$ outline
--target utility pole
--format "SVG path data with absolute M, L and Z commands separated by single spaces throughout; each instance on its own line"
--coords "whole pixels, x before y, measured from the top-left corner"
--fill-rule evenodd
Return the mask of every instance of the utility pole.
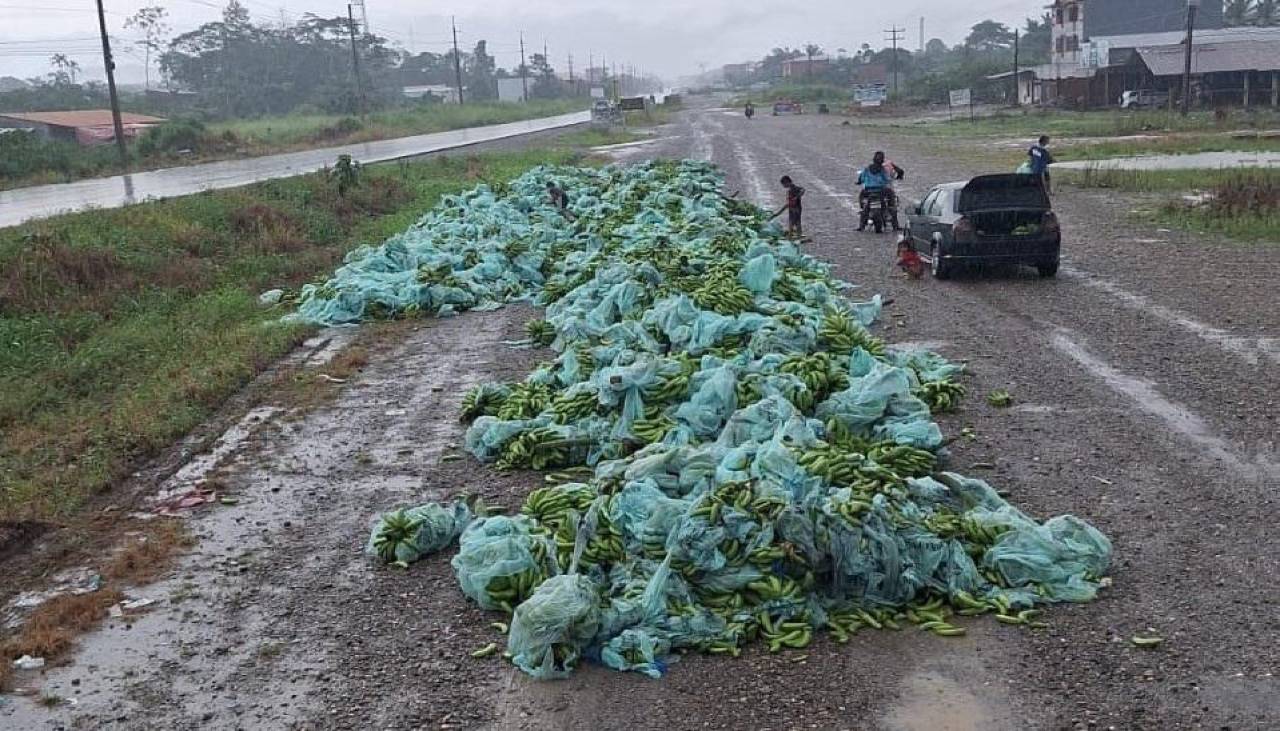
M 571 84 L 574 82 L 573 54 L 570 52 L 567 57 L 568 65 L 568 70 L 569 80 Z
M 1187 0 L 1187 21 L 1186 28 L 1184 73 L 1183 78 L 1181 112 L 1182 116 L 1188 116 L 1190 108 L 1191 80 L 1193 49 L 1194 25 L 1200 0 Z
M 918 49 L 921 54 L 926 50 L 925 32 L 925 18 L 923 15 L 920 19 L 919 28 L 919 47 Z
M 1014 51 L 1013 76 L 1014 98 L 1014 106 L 1021 106 L 1020 93 L 1019 52 L 1020 54 L 1020 29 L 1015 28 Z
M 523 34 L 521 31 L 520 36 L 521 70 L 522 90 L 522 101 L 527 102 L 528 98 L 527 71 Z
M 352 4 L 348 4 L 349 30 L 352 58 L 353 72 L 357 89 L 359 112 L 362 117 L 365 113 L 365 103 L 363 87 L 359 66 L 359 56 L 357 48 L 356 25 L 354 19 L 353 8 Z
M 114 63 L 105 22 L 105 15 L 103 0 L 97 0 L 97 9 L 103 52 L 105 71 L 108 84 L 113 126 L 115 137 L 120 159 L 122 173 L 128 173 L 128 154 L 114 77 Z
M 892 60 L 893 90 L 894 96 L 897 97 L 899 92 L 898 77 L 899 60 L 897 51 L 898 47 L 898 42 L 905 39 L 906 28 L 898 28 L 895 26 L 890 29 L 883 31 L 889 36 L 885 39 L 891 41 L 892 45 Z
M 588 80 L 588 84 L 589 86 L 594 84 L 594 56 L 593 51 L 589 51 Z
M 365 0 L 353 0 L 351 5 L 360 7 L 362 12 L 362 31 L 365 35 L 371 32 L 369 26 L 367 14 L 367 9 L 365 4 Z
M 451 16 L 451 21 L 455 75 L 459 106 L 464 103 L 464 96 L 460 57 L 457 38 L 456 18 Z

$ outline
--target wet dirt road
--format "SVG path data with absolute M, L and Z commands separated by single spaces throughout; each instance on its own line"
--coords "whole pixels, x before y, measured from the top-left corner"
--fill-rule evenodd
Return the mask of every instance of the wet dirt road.
M 739 113 L 699 108 L 685 114 L 653 144 L 620 150 L 619 157 L 692 156 L 713 159 L 728 172 L 727 189 L 777 207 L 782 173 L 808 188 L 806 223 L 814 253 L 836 264 L 840 276 L 897 300 L 883 321 L 889 341 L 923 343 L 969 365 L 970 400 L 942 422 L 949 435 L 971 426 L 976 437 L 953 444 L 955 469 L 989 479 L 1035 516 L 1075 513 L 1099 526 L 1115 543 L 1114 585 L 1097 603 L 1053 609 L 1049 629 L 1036 634 L 978 619 L 967 637 L 947 641 L 920 633 L 862 632 L 844 647 L 820 637 L 804 655 L 770 655 L 754 647 L 738 659 L 685 657 L 660 681 L 589 668 L 563 683 L 535 683 L 495 659 L 472 660 L 467 653 L 499 637 L 485 626 L 494 619 L 463 599 L 444 555 L 399 571 L 371 566 L 360 553 L 372 513 L 396 504 L 473 492 L 511 508 L 540 480 L 532 474 L 498 475 L 467 460 L 441 461 L 462 435 L 455 416 L 463 388 L 482 380 L 519 378 L 544 354 L 507 347 L 535 311 L 522 307 L 423 322 L 372 349 L 370 365 L 329 404 L 306 414 L 267 414 L 245 421 L 246 440 L 220 465 L 219 478 L 240 501 L 191 521 L 202 542 L 173 577 L 140 593 L 160 600 L 158 611 L 87 637 L 74 664 L 48 673 L 44 692 L 77 701 L 48 710 L 21 698 L 0 707 L 0 726 L 154 729 L 240 728 L 785 729 L 1268 729 L 1280 727 L 1280 587 L 1275 535 L 1280 314 L 1272 288 L 1280 268 L 1280 248 L 1209 240 L 1145 228 L 1126 217 L 1134 201 L 1067 189 L 1054 199 L 1065 228 L 1066 267 L 1058 280 L 1039 280 L 1031 271 L 962 276 L 951 282 L 908 281 L 894 275 L 891 237 L 854 233 L 853 161 L 882 148 L 907 169 L 906 198 L 936 183 L 987 172 L 980 151 L 870 133 L 825 117 L 743 119 Z M 1168 641 L 1156 650 L 1134 648 L 1127 639 L 1151 627 Z M 982 396 L 1001 387 L 1018 399 L 1010 411 L 988 408 Z

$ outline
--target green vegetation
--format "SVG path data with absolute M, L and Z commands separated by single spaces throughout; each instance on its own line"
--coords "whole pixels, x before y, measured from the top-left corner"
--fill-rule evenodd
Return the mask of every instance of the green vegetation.
M 1231 134 L 1209 134 L 1189 135 L 1180 134 L 1147 139 L 1121 139 L 1085 144 L 1064 146 L 1054 151 L 1058 160 L 1090 160 L 1143 155 L 1164 155 L 1209 152 L 1268 152 L 1280 150 L 1280 137 L 1242 136 Z
M 1143 171 L 1096 170 L 1062 171 L 1055 174 L 1055 181 L 1080 187 L 1149 193 L 1204 193 L 1203 200 L 1198 195 L 1189 200 L 1180 197 L 1171 198 L 1142 214 L 1159 224 L 1205 233 L 1218 233 L 1237 240 L 1280 242 L 1280 169 Z
M 1268 170 L 1264 171 L 1237 171 L 1209 186 L 1207 198 L 1202 202 L 1171 201 L 1160 208 L 1156 215 L 1159 220 L 1193 230 L 1222 233 L 1232 238 L 1250 241 L 1280 242 L 1280 171 Z
M 922 123 L 907 125 L 890 125 L 896 130 L 931 136 L 966 138 L 994 137 L 999 138 L 1033 138 L 1045 133 L 1055 138 L 1124 136 L 1149 133 L 1219 131 L 1237 129 L 1270 129 L 1280 126 L 1280 114 L 1270 110 L 1253 110 L 1232 114 L 1222 120 L 1207 112 L 1195 112 L 1184 118 L 1173 111 L 1101 111 L 1075 112 L 1034 108 L 1019 112 L 1005 112 L 971 121 L 962 118 L 952 122 Z
M 67 215 L 0 232 L 0 382 L 0 518 L 52 519 L 72 513 L 88 498 L 129 473 L 138 460 L 153 454 L 207 418 L 222 402 L 305 336 L 308 328 L 279 324 L 283 309 L 259 306 L 257 294 L 272 287 L 295 287 L 331 271 L 347 251 L 360 244 L 375 243 L 411 224 L 443 194 L 466 188 L 481 179 L 506 179 L 538 163 L 570 161 L 575 153 L 561 149 L 453 158 L 363 168 L 354 187 L 342 197 L 332 176 L 318 174 L 117 209 Z
M 407 108 L 394 108 L 373 113 L 362 119 L 340 114 L 296 114 L 247 120 L 234 120 L 211 124 L 208 130 L 214 138 L 233 135 L 241 147 L 248 147 L 255 154 L 325 144 L 360 142 L 510 122 L 583 110 L 588 105 L 585 99 L 563 99 L 559 100 L 534 100 L 526 104 L 490 102 L 470 103 L 463 105 L 428 104 Z
M 583 110 L 587 102 L 581 99 L 537 100 L 524 104 L 490 102 L 462 105 L 429 104 L 379 111 L 362 119 L 350 116 L 317 114 L 297 114 L 204 124 L 194 120 L 176 119 L 148 131 L 132 148 L 133 166 L 148 169 L 278 153 L 323 146 L 348 144 L 536 118 Z M 59 182 L 117 173 L 117 149 L 110 145 L 86 148 L 71 143 L 46 141 L 27 133 L 12 133 L 0 137 L 0 189 Z
M 813 83 L 782 83 L 771 85 L 767 91 L 746 93 L 734 97 L 730 102 L 731 106 L 745 106 L 746 101 L 751 101 L 758 105 L 769 105 L 778 100 L 789 100 L 807 104 L 823 103 L 842 104 L 849 102 L 853 97 L 849 89 L 831 83 L 815 82 Z M 763 113 L 768 113 L 768 109 L 762 109 Z

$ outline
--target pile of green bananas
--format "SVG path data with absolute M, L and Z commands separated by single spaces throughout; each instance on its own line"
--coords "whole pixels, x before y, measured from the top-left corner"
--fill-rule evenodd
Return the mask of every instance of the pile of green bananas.
M 826 353 L 816 353 L 808 355 L 794 355 L 786 359 L 780 366 L 780 372 L 797 376 L 806 386 L 815 403 L 820 403 L 832 394 L 847 389 L 850 383 L 847 371 Z
M 941 381 L 926 382 L 912 392 L 919 398 L 927 404 L 933 413 L 943 413 L 951 411 L 958 407 L 960 402 L 967 395 L 967 389 L 962 385 L 948 379 Z
M 600 406 L 597 394 L 593 391 L 583 389 L 571 395 L 568 391 L 560 392 L 551 400 L 550 407 L 558 424 L 568 424 L 593 415 L 597 412 Z
M 860 347 L 875 357 L 884 358 L 886 351 L 886 347 L 883 341 L 871 335 L 869 331 L 847 313 L 830 307 L 825 313 L 818 335 L 820 344 L 831 352 L 847 356 Z
M 713 264 L 700 280 L 701 284 L 689 294 L 700 308 L 728 316 L 735 316 L 754 309 L 755 305 L 754 295 L 738 281 L 738 267 L 735 261 Z
M 523 469 L 542 470 L 574 466 L 582 462 L 574 460 L 574 444 L 566 440 L 554 430 L 544 427 L 539 427 L 521 433 L 507 442 L 503 447 L 496 464 L 499 470 Z
M 497 418 L 505 421 L 531 419 L 542 413 L 550 404 L 552 396 L 551 388 L 547 384 L 527 382 L 516 383 L 510 386 L 508 394 L 499 407 L 496 414 Z
M 550 346 L 555 339 L 556 335 L 556 329 L 551 323 L 544 319 L 526 321 L 525 328 L 526 333 L 531 341 L 536 345 L 543 346 Z
M 936 466 L 937 458 L 932 452 L 907 445 L 903 445 L 892 442 L 879 442 L 872 445 L 867 452 L 867 457 L 876 464 L 901 477 L 924 477 L 932 474 Z
M 634 436 L 645 444 L 652 444 L 662 441 L 669 432 L 677 426 L 676 422 L 669 415 L 659 412 L 655 417 L 636 420 L 632 425 L 631 431 Z
M 514 575 L 494 576 L 485 587 L 485 592 L 493 603 L 509 614 L 513 612 L 514 608 L 534 593 L 536 589 L 547 577 L 543 572 L 533 569 L 529 569 Z M 532 546 L 536 554 L 542 544 L 536 541 Z
M 469 422 L 482 415 L 496 416 L 510 393 L 510 389 L 504 385 L 482 384 L 468 390 L 464 395 L 462 401 L 460 419 L 465 422 Z
M 646 404 L 669 404 L 683 401 L 689 393 L 690 374 L 682 372 L 665 378 L 644 390 L 642 395 Z

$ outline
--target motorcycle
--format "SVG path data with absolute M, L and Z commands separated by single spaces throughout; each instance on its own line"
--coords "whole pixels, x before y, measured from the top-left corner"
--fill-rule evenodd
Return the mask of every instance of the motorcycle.
M 876 234 L 883 234 L 887 222 L 891 219 L 892 214 L 889 194 L 882 188 L 865 191 L 863 198 L 863 209 L 862 214 L 865 220 L 873 225 Z

